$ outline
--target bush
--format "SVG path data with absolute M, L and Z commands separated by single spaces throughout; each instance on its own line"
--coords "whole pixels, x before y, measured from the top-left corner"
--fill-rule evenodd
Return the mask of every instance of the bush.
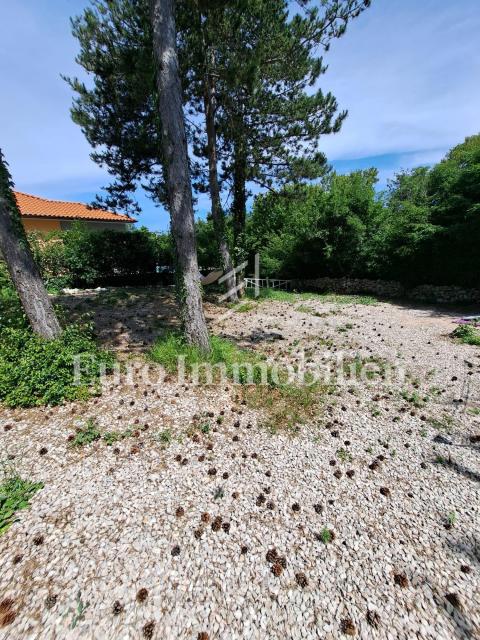
M 67 327 L 57 339 L 48 341 L 33 333 L 29 325 L 4 263 L 0 261 L 0 401 L 11 407 L 27 407 L 47 404 L 56 405 L 65 400 L 73 400 L 86 398 L 96 391 L 102 369 L 108 371 L 112 369 L 114 361 L 113 355 L 100 349 L 94 341 L 92 327 L 88 325 L 72 325 Z M 81 368 L 78 384 L 74 378 L 74 356 L 81 356 Z M 57 315 L 62 318 L 63 312 L 62 308 L 56 308 Z
M 100 349 L 94 341 L 91 328 L 72 325 L 66 328 L 57 339 L 48 341 L 33 333 L 30 329 L 7 327 L 0 331 L 0 400 L 10 407 L 29 407 L 47 404 L 56 406 L 66 400 L 70 401 L 87 398 L 93 393 L 98 392 L 100 375 L 103 369 L 107 371 L 112 369 L 114 361 L 113 354 Z M 77 382 L 74 377 L 74 356 L 80 356 L 81 368 Z
M 271 192 L 255 196 L 252 212 L 247 216 L 245 247 L 252 267 L 254 254 L 260 252 L 262 275 L 280 278 L 311 279 L 326 276 L 397 280 L 410 287 L 420 284 L 453 285 L 477 288 L 480 268 L 480 253 L 477 248 L 480 230 L 480 135 L 474 135 L 452 149 L 441 162 L 433 167 L 419 167 L 396 174 L 385 192 L 376 192 L 377 173 L 375 169 L 355 171 L 347 175 L 329 174 L 317 184 L 289 186 L 277 193 Z
M 465 324 L 464 325 L 460 325 L 452 332 L 451 336 L 458 340 L 462 343 L 471 345 L 476 346 L 480 346 L 480 330 L 471 325 Z

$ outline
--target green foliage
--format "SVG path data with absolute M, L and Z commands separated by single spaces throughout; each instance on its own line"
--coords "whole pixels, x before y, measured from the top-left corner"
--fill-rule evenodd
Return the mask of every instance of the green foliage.
M 346 376 L 352 379 L 361 379 L 363 375 L 366 380 L 372 380 L 384 377 L 389 366 L 387 361 L 376 356 L 362 357 L 357 354 L 353 357 L 346 357 L 343 361 L 343 371 Z
M 464 344 L 475 346 L 480 346 L 480 330 L 472 325 L 465 324 L 457 326 L 451 334 L 451 336 L 460 342 Z
M 447 521 L 450 527 L 453 527 L 456 523 L 458 518 L 456 513 L 452 511 L 451 513 L 450 511 L 447 517 Z
M 4 480 L 0 485 L 0 535 L 4 533 L 11 525 L 15 520 L 15 513 L 20 510 L 28 507 L 31 499 L 37 491 L 43 488 L 43 482 L 33 482 L 21 479 L 17 474 Z
M 248 288 L 245 293 L 246 297 L 258 300 L 260 301 L 265 299 L 283 302 L 289 302 L 293 303 L 301 299 L 298 294 L 291 292 L 273 288 L 260 288 L 257 297 L 253 288 Z M 312 294 L 308 299 L 316 295 Z M 307 294 L 299 294 L 302 295 L 309 295 Z
M 218 249 L 213 222 L 209 219 L 205 220 L 197 220 L 195 224 L 195 228 L 197 244 L 198 264 L 201 269 L 210 269 L 213 267 L 217 267 L 222 264 Z
M 48 288 L 55 291 L 65 287 L 78 286 L 83 287 L 96 286 L 99 282 L 108 284 L 113 278 L 118 278 L 154 274 L 157 266 L 173 266 L 173 256 L 170 235 L 151 232 L 144 228 L 124 232 L 111 230 L 91 231 L 80 223 L 75 223 L 70 230 L 52 233 L 46 238 L 34 234 L 29 238 L 44 280 Z
M 86 422 L 85 426 L 77 429 L 75 435 L 75 436 L 71 442 L 71 447 L 81 447 L 89 444 L 101 438 L 100 430 L 99 432 L 95 419 L 89 418 Z
M 87 398 L 97 391 L 99 379 L 102 369 L 111 370 L 114 362 L 113 355 L 99 348 L 93 339 L 91 328 L 71 325 L 65 328 L 58 338 L 48 341 L 33 333 L 30 329 L 14 328 L 5 328 L 0 331 L 0 401 L 11 407 L 27 407 L 47 404 L 56 405 L 65 400 L 69 401 Z M 78 384 L 75 384 L 74 369 L 74 356 L 79 356 L 81 365 Z
M 350 453 L 344 448 L 343 447 L 339 449 L 338 449 L 336 453 L 337 456 L 341 462 L 350 462 L 352 461 L 352 457 Z
M 300 305 L 294 309 L 298 312 L 305 313 L 312 315 L 315 315 L 315 310 L 311 307 L 307 305 Z
M 14 188 L 14 183 L 10 173 L 9 166 L 0 147 L 0 198 L 5 202 L 10 213 L 9 219 L 12 225 L 12 230 L 18 241 L 24 245 L 28 250 L 28 243 L 23 225 L 21 221 L 20 213 L 13 190 Z
M 333 95 L 318 88 L 318 79 L 327 71 L 320 54 L 331 41 L 343 35 L 349 21 L 357 16 L 370 4 L 370 0 L 342 0 L 320 3 L 303 0 L 298 11 L 286 0 L 273 3 L 269 0 L 230 0 L 226 2 L 188 0 L 175 4 L 181 77 L 188 117 L 192 170 L 199 192 L 206 189 L 204 101 L 206 71 L 215 78 L 217 101 L 215 117 L 224 191 L 233 190 L 236 235 L 242 232 L 248 180 L 267 185 L 317 177 L 325 171 L 325 158 L 318 150 L 319 135 L 338 131 L 347 113 L 340 111 Z M 77 61 L 92 78 L 88 85 L 75 78 L 67 80 L 75 93 L 72 116 L 94 149 L 92 158 L 107 168 L 115 181 L 107 187 L 109 205 L 116 207 L 134 206 L 132 195 L 139 183 L 143 183 L 156 201 L 165 199 L 164 171 L 159 153 L 161 130 L 157 107 L 158 99 L 152 52 L 152 34 L 148 0 L 116 0 L 94 0 L 84 13 L 73 20 L 73 34 L 81 46 Z
M 70 625 L 71 630 L 75 629 L 78 623 L 83 621 L 85 617 L 85 613 L 87 609 L 90 605 L 90 602 L 84 602 L 81 595 L 81 591 L 78 591 L 76 598 L 76 605 L 75 609 L 68 610 L 72 613 L 72 619 Z
M 378 300 L 375 297 L 367 295 L 346 295 L 340 294 L 326 293 L 319 296 L 322 301 L 332 303 L 338 305 L 352 305 L 356 304 L 361 305 L 374 305 L 378 304 Z
M 345 175 L 329 174 L 317 185 L 291 187 L 255 198 L 253 210 L 247 221 L 246 244 L 252 264 L 254 252 L 260 252 L 262 273 L 267 276 L 308 279 L 325 276 L 394 279 L 412 286 L 418 284 L 453 284 L 476 287 L 480 270 L 480 254 L 478 247 L 480 228 L 480 135 L 474 135 L 451 150 L 443 160 L 433 168 L 421 167 L 397 174 L 384 194 L 375 194 L 376 170 L 358 171 Z
M 110 446 L 117 442 L 121 441 L 132 436 L 134 431 L 130 428 L 123 431 L 118 432 L 114 431 L 104 433 L 102 438 L 107 445 Z
M 366 269 L 365 260 L 369 231 L 373 228 L 382 208 L 373 188 L 378 178 L 375 169 L 340 176 L 333 173 L 323 180 L 321 184 L 290 188 L 278 192 L 256 197 L 252 213 L 247 222 L 246 243 L 251 253 L 260 252 L 262 271 L 266 276 L 304 278 L 314 278 L 320 275 L 329 276 L 352 275 Z
M 252 310 L 256 308 L 257 305 L 253 302 L 246 302 L 237 305 L 234 307 L 234 311 L 238 313 L 247 313 Z
M 217 379 L 220 375 L 220 368 L 224 367 L 226 376 L 231 379 L 237 379 L 240 384 L 247 383 L 250 369 L 255 383 L 262 381 L 262 368 L 266 371 L 267 380 L 269 380 L 269 371 L 263 358 L 255 353 L 238 347 L 232 341 L 215 336 L 211 336 L 210 341 L 211 351 L 207 356 L 197 347 L 186 343 L 181 335 L 172 332 L 166 334 L 158 339 L 150 351 L 150 358 L 165 367 L 166 371 L 174 373 L 178 371 L 179 357 L 183 358 L 185 375 L 189 375 L 193 368 L 198 367 L 201 379 L 205 379 L 207 367 L 211 369 L 213 380 Z
M 428 400 L 427 396 L 422 397 L 419 393 L 415 391 L 411 392 L 407 390 L 403 390 L 400 395 L 407 402 L 411 404 L 417 408 L 422 408 Z
M 172 434 L 170 429 L 165 429 L 158 434 L 157 439 L 160 442 L 166 445 L 170 444 L 172 440 Z

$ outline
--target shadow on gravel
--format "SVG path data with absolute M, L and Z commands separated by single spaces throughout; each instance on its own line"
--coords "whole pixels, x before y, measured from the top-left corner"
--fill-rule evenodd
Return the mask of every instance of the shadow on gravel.
M 456 637 L 460 640 L 472 640 L 478 637 L 478 627 L 470 619 L 464 609 L 464 603 L 455 603 L 458 605 L 453 607 L 451 598 L 456 596 L 454 593 L 444 593 L 439 589 L 437 585 L 427 582 L 425 586 L 430 590 L 434 602 L 441 616 L 447 619 L 451 622 Z
M 74 295 L 62 295 L 58 300 L 64 307 L 67 321 L 79 321 L 87 313 L 91 314 L 96 334 L 101 344 L 109 348 L 135 350 L 143 351 L 148 349 L 163 330 L 179 328 L 179 314 L 173 290 L 162 287 L 126 287 L 124 288 L 110 288 L 99 293 L 91 291 Z
M 446 539 L 445 543 L 448 548 L 459 555 L 460 555 L 461 559 L 468 557 L 471 562 L 475 564 L 480 568 L 480 541 L 475 535 L 470 538 L 466 538 L 457 540 Z
M 471 622 L 468 618 L 462 606 L 460 607 L 450 607 L 447 610 L 447 598 L 441 596 L 432 588 L 435 601 L 441 613 L 449 616 L 455 628 L 456 636 L 462 639 L 472 639 L 480 637 L 480 631 L 479 627 Z M 444 545 L 451 551 L 459 556 L 459 562 L 465 567 L 465 559 L 468 558 L 468 562 L 475 565 L 480 569 L 480 540 L 473 535 L 472 538 L 466 538 L 458 540 L 446 539 Z
M 265 342 L 271 342 L 279 340 L 284 340 L 284 336 L 282 334 L 275 332 L 267 332 L 263 330 L 259 329 L 252 332 L 246 339 L 253 343 Z
M 475 481 L 480 482 L 480 474 L 477 472 L 471 470 L 465 466 L 461 464 L 456 462 L 450 458 L 445 463 L 445 467 L 450 469 L 459 474 L 467 478 Z
M 473 303 L 469 304 L 454 303 L 450 304 L 432 303 L 423 302 L 406 299 L 392 299 L 390 300 L 384 300 L 409 310 L 423 311 L 426 317 L 435 318 L 453 319 L 468 315 L 475 315 L 480 312 L 480 308 L 478 304 Z

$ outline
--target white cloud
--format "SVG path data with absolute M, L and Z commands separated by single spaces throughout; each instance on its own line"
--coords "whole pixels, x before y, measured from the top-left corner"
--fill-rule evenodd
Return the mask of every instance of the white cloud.
M 327 73 L 321 79 L 321 87 L 337 96 L 340 107 L 349 109 L 349 115 L 340 133 L 334 136 L 325 136 L 320 143 L 330 160 L 354 158 L 427 149 L 447 149 L 479 130 L 480 82 L 480 49 L 477 42 L 480 29 L 480 6 L 477 0 L 450 2 L 443 0 L 403 0 L 399 3 L 388 0 L 374 0 L 371 7 L 351 23 L 344 37 L 333 44 L 325 59 L 330 64 Z

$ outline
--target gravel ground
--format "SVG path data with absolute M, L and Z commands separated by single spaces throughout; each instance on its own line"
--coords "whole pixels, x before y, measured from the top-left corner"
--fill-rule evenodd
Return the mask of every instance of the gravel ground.
M 480 349 L 451 342 L 454 313 L 389 304 L 342 306 L 317 299 L 294 305 L 266 300 L 245 314 L 208 306 L 211 329 L 284 362 L 296 362 L 301 350 L 312 363 L 332 362 L 340 353 L 403 366 L 408 374 L 404 382 L 377 380 L 339 382 L 333 394 L 325 395 L 322 413 L 295 433 L 265 429 L 263 412 L 247 408 L 234 385 L 219 388 L 187 386 L 168 378 L 160 388 L 137 377 L 136 387 L 123 383 L 108 387 L 100 398 L 55 408 L 0 411 L 0 447 L 21 476 L 46 483 L 0 541 L 0 638 L 54 638 L 279 639 L 359 637 L 377 639 L 440 639 L 480 637 L 480 480 L 479 445 L 471 442 L 480 432 Z M 100 440 L 82 448 L 69 447 L 68 436 L 89 418 L 95 419 L 101 432 L 131 428 L 132 435 L 110 446 Z

